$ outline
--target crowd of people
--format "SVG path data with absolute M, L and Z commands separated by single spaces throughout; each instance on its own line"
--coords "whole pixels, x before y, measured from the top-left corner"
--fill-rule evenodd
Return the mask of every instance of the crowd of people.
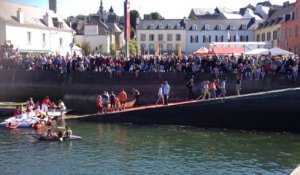
M 26 55 L 14 55 L 9 59 L 0 59 L 0 68 L 5 69 L 15 69 L 38 70 L 58 70 L 62 73 L 66 73 L 90 71 L 107 72 L 121 76 L 122 72 L 133 72 L 137 77 L 140 72 L 189 72 L 193 74 L 202 73 L 212 73 L 217 75 L 221 75 L 226 72 L 234 72 L 240 69 L 244 77 L 255 80 L 262 78 L 269 73 L 287 73 L 290 78 L 296 80 L 298 76 L 297 72 L 298 72 L 299 61 L 298 56 L 290 57 L 260 56 L 245 56 L 223 55 L 219 56 L 215 55 L 205 56 L 207 55 L 187 55 L 180 57 L 174 55 L 152 56 L 145 55 L 131 56 L 129 58 L 121 57 L 117 57 L 113 58 L 108 56 L 86 56 L 80 57 L 73 55 L 74 56 L 69 56 L 34 54 L 30 54 Z

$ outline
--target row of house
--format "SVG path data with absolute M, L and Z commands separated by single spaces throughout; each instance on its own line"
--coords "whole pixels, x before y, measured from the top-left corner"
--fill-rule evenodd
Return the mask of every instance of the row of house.
M 272 47 L 279 47 L 300 54 L 300 37 L 298 36 L 300 13 L 299 6 L 300 0 L 295 3 L 284 2 L 282 6 L 277 5 L 273 5 L 268 1 L 256 4 L 256 7 L 249 5 L 237 12 L 232 11 L 224 7 L 218 7 L 214 9 L 192 9 L 188 19 L 172 19 L 154 20 L 147 18 L 139 21 L 137 28 L 137 39 L 141 46 L 141 50 L 143 54 L 154 53 L 159 47 L 159 51 L 165 53 L 172 53 L 177 52 L 180 48 L 183 52 L 190 53 L 195 51 L 202 47 L 209 48 L 211 42 L 246 42 L 253 41 L 270 43 L 268 45 Z
M 13 47 L 23 53 L 47 53 L 60 54 L 65 55 L 69 53 L 70 54 L 73 48 L 73 32 L 72 30 L 57 13 L 53 12 L 56 10 L 56 0 L 49 0 L 50 5 L 53 9 L 48 10 L 26 5 L 18 4 L 10 2 L 11 1 L 0 0 L 0 41 L 1 45 L 7 43 L 5 44 L 13 45 Z

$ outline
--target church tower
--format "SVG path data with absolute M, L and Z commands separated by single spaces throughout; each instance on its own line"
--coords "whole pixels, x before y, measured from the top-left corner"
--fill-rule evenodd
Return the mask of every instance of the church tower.
M 102 0 L 100 2 L 100 6 L 99 10 L 100 14 L 100 19 L 103 23 L 104 20 L 103 15 L 103 4 Z
M 55 12 L 56 14 L 57 10 L 57 0 L 49 0 L 49 10 L 51 10 Z

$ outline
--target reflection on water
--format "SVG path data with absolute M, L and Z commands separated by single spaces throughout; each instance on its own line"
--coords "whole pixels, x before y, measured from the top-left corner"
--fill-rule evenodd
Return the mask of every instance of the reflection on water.
M 101 124 L 73 122 L 67 124 L 72 127 L 73 134 L 84 137 L 81 141 L 63 142 L 44 142 L 36 141 L 30 134 L 35 131 L 27 129 L 7 130 L 4 128 L 0 128 L 0 162 L 1 174 L 52 174 L 50 175 L 61 174 L 73 175 L 80 174 L 275 174 L 287 174 L 300 163 L 300 135 L 288 133 L 271 133 L 248 131 L 237 131 L 218 129 L 202 129 L 190 127 L 178 126 L 146 126 Z

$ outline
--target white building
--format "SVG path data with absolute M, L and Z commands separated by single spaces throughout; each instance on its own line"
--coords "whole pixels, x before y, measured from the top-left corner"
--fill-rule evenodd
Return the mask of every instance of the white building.
M 64 55 L 71 52 L 70 44 L 73 43 L 73 35 L 72 31 L 63 20 L 62 18 L 52 11 L 35 7 L 13 3 L 6 1 L 0 0 L 0 43 L 10 43 L 22 53 L 51 53 Z
M 246 42 L 255 40 L 255 31 L 257 24 L 254 18 L 250 19 L 239 19 L 213 20 L 186 20 L 186 50 L 188 53 L 192 53 L 198 50 L 199 48 L 203 47 L 210 48 L 210 43 L 215 42 Z
M 162 20 L 140 20 L 137 29 L 137 40 L 141 46 L 141 54 L 152 54 L 158 51 L 158 47 L 161 54 L 166 53 L 177 53 L 180 47 L 182 52 L 186 52 L 186 31 L 184 21 L 183 19 L 166 19 Z

